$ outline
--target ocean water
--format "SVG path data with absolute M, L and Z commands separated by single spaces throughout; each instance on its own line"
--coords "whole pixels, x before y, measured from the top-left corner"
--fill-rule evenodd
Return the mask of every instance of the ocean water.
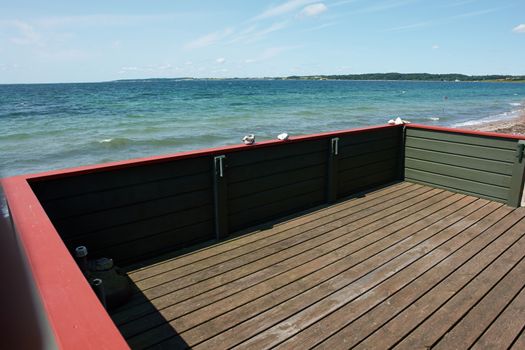
M 525 84 L 496 83 L 359 81 L 194 80 L 152 81 L 66 84 L 0 85 L 0 177 L 155 155 L 167 154 L 200 148 L 239 143 L 244 135 L 254 133 L 258 141 L 275 138 L 281 132 L 298 135 L 381 124 L 399 116 L 412 122 L 448 126 L 466 126 L 484 121 L 510 118 L 525 109 Z

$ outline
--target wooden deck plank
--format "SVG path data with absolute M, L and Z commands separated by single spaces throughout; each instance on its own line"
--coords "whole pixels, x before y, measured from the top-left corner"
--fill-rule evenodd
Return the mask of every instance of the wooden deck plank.
M 523 328 L 520 334 L 516 339 L 512 345 L 511 348 L 511 350 L 518 350 L 525 349 L 525 328 Z
M 223 346 L 234 346 L 251 338 L 256 334 L 267 329 L 320 300 L 327 298 L 324 306 L 334 306 L 366 288 L 374 285 L 389 277 L 399 269 L 411 263 L 418 257 L 417 246 L 449 225 L 459 220 L 465 215 L 478 209 L 487 202 L 477 201 L 424 230 L 417 230 L 412 236 L 396 245 L 389 248 L 366 262 L 348 270 L 341 274 L 271 309 L 252 318 L 230 330 L 222 333 L 195 347 L 200 348 Z M 284 321 L 283 329 L 276 333 L 281 334 L 294 324 Z M 185 336 L 185 340 L 192 344 L 190 336 Z M 402 254 L 411 249 L 415 254 Z
M 248 341 L 238 346 L 243 349 L 255 347 L 260 348 L 272 347 L 292 336 L 302 329 L 307 327 L 317 322 L 327 315 L 343 306 L 378 285 L 371 283 L 370 276 L 362 283 L 353 283 L 326 298 L 310 307 L 301 311 L 285 321 L 287 324 L 294 325 L 285 331 L 287 332 L 282 332 L 282 323 L 275 326 L 253 337 Z M 428 254 L 432 253 L 430 260 L 439 259 L 439 255 L 433 251 L 434 247 L 447 243 L 451 238 L 456 237 L 467 227 L 497 208 L 487 206 L 479 207 L 464 219 L 463 214 L 461 220 L 432 236 L 417 246 L 399 256 L 390 263 L 377 270 L 382 276 L 378 280 L 379 283 L 395 276 L 400 272 L 406 269 L 412 273 L 417 273 L 417 271 L 412 271 L 414 266 L 418 266 L 417 262 L 422 260 L 426 262 L 424 258 Z M 425 268 L 424 263 L 422 268 Z
M 306 347 L 310 347 L 319 343 L 324 339 L 336 333 L 356 319 L 383 302 L 392 295 L 404 288 L 414 290 L 408 286 L 422 275 L 431 275 L 430 271 L 455 253 L 462 252 L 461 257 L 466 258 L 463 251 L 467 245 L 510 212 L 510 208 L 500 207 L 473 225 L 430 253 L 425 256 L 409 267 L 405 269 L 392 278 L 374 288 L 322 320 L 305 329 L 278 347 L 282 349 L 294 349 L 300 344 Z M 347 334 L 348 330 L 340 331 L 338 338 L 343 334 Z M 392 305 L 390 300 L 385 305 Z M 429 280 L 424 282 L 429 285 Z M 377 317 L 373 321 L 378 322 Z
M 468 204 L 472 199 L 464 200 L 454 207 L 449 205 L 459 201 L 464 195 L 450 195 L 450 193 L 441 193 L 426 202 L 417 204 L 425 209 L 390 225 L 382 228 L 363 237 L 347 236 L 352 239 L 350 243 L 340 240 L 334 243 L 334 249 L 330 254 L 326 254 L 306 264 L 298 266 L 294 269 L 268 280 L 264 284 L 260 283 L 211 305 L 187 314 L 187 306 L 196 304 L 189 299 L 184 305 L 178 304 L 160 311 L 163 320 L 171 320 L 178 316 L 185 315 L 170 324 L 181 332 L 255 299 L 280 288 L 285 287 L 283 291 L 267 298 L 272 305 L 279 301 L 279 298 L 288 298 L 329 278 L 347 268 L 343 263 L 350 260 L 345 258 L 351 255 L 351 263 L 355 265 L 359 261 L 359 256 L 365 258 L 372 255 L 372 247 L 377 252 L 399 241 L 403 232 L 395 232 L 398 230 L 420 220 L 420 219 L 446 207 L 450 206 L 439 214 L 451 213 L 459 208 Z M 329 265 L 337 262 L 340 266 L 327 267 Z M 290 284 L 306 276 L 300 283 Z M 311 273 L 316 273 L 319 277 L 308 276 Z M 127 325 L 120 328 L 127 333 Z M 434 215 L 435 221 L 439 220 L 439 215 Z M 235 319 L 240 322 L 240 316 L 236 315 Z M 403 216 L 403 212 L 397 214 Z M 221 324 L 227 324 L 223 320 Z
M 140 267 L 132 266 L 128 274 L 131 279 L 136 282 L 163 272 L 194 264 L 199 261 L 206 259 L 216 259 L 219 255 L 236 249 L 250 243 L 261 241 L 264 243 L 268 237 L 294 227 L 317 220 L 336 213 L 344 209 L 351 208 L 360 205 L 375 199 L 379 203 L 383 197 L 401 190 L 408 187 L 414 189 L 414 184 L 407 182 L 403 182 L 385 188 L 368 193 L 361 198 L 354 198 L 331 206 L 327 208 L 319 209 L 313 212 L 280 224 L 275 224 L 273 229 L 261 231 L 257 230 L 250 234 L 231 240 L 217 244 L 211 247 L 202 249 L 198 251 L 189 253 L 172 259 L 168 259 L 158 263 L 150 264 L 146 262 L 146 266 Z
M 342 251 L 349 243 L 360 240 L 362 235 L 358 234 L 352 235 L 348 235 L 353 231 L 347 227 L 345 230 L 339 229 L 337 232 L 343 233 L 340 237 L 332 241 L 319 246 L 312 250 L 303 253 L 287 261 L 283 264 L 278 264 L 274 267 L 270 266 L 246 277 L 242 278 L 231 283 L 226 283 L 217 288 L 210 291 L 199 294 L 185 301 L 181 300 L 177 303 L 172 294 L 168 295 L 164 298 L 155 299 L 151 301 L 159 310 L 161 305 L 166 305 L 177 304 L 163 312 L 163 317 L 170 317 L 167 319 L 172 319 L 177 315 L 183 315 L 195 309 L 199 308 L 226 297 L 236 292 L 241 291 L 255 284 L 263 282 L 274 276 L 278 276 L 284 273 L 288 275 L 292 272 L 294 268 L 309 264 L 319 268 L 320 263 L 317 259 L 324 256 L 332 261 L 341 257 Z M 422 207 L 435 203 L 450 195 L 446 193 L 436 198 L 428 200 L 428 197 L 424 197 L 420 205 Z M 398 219 L 398 217 L 393 215 L 389 218 L 385 216 L 380 224 L 384 226 Z M 127 322 L 132 318 L 128 311 L 128 315 Z M 445 201 L 441 204 L 446 206 L 449 202 Z M 462 197 L 455 196 L 456 200 Z M 373 223 L 368 226 L 378 225 Z M 333 254 L 333 256 L 325 256 L 329 254 Z M 118 321 L 124 321 L 120 317 Z M 439 194 L 444 192 L 434 192 Z M 140 311 L 135 308 L 135 312 Z M 136 312 L 133 317 L 137 317 Z
M 510 231 L 514 235 L 513 239 L 521 238 L 520 240 L 495 260 L 488 267 L 470 264 L 466 268 L 462 269 L 451 278 L 446 280 L 412 305 L 407 310 L 391 320 L 377 332 L 360 344 L 363 349 L 372 344 L 380 346 L 389 346 L 401 341 L 397 347 L 403 349 L 429 346 L 439 339 L 448 329 L 450 325 L 447 321 L 454 317 L 458 320 L 463 314 L 458 312 L 463 302 L 470 300 L 476 301 L 487 289 L 491 287 L 501 278 L 520 260 L 519 256 L 525 247 L 525 240 L 522 236 L 525 228 L 523 219 L 517 230 L 515 225 Z M 442 307 L 450 301 L 447 308 Z M 501 240 L 502 244 L 507 243 Z
M 247 234 L 186 254 L 161 260 L 144 261 L 128 271 L 138 290 L 128 305 L 112 312 L 111 316 L 132 348 L 172 349 L 185 348 L 293 349 L 302 348 L 417 348 L 428 346 L 463 348 L 511 347 L 518 348 L 524 343 L 525 275 L 525 208 L 514 209 L 499 203 L 403 181 L 327 207 L 320 207 L 296 217 L 273 222 L 270 228 L 262 226 Z
M 525 289 L 523 289 L 516 297 L 483 334 L 471 348 L 477 350 L 484 349 L 509 348 L 525 326 Z
M 485 295 L 466 315 L 435 344 L 434 348 L 439 349 L 449 349 L 454 346 L 460 348 L 469 348 L 484 331 L 489 326 L 520 291 L 525 282 L 525 261 L 522 259 L 518 264 Z
M 417 225 L 412 225 L 409 229 L 405 229 L 403 236 L 392 237 L 392 241 L 385 247 L 382 241 L 374 246 L 370 246 L 357 253 L 349 255 L 336 264 L 329 266 L 303 278 L 295 283 L 290 284 L 250 303 L 245 304 L 239 307 L 234 310 L 192 329 L 188 333 L 184 333 L 185 339 L 191 343 L 199 340 L 203 340 L 210 336 L 210 332 L 218 333 L 228 328 L 228 326 L 249 318 L 265 310 L 273 307 L 277 302 L 286 300 L 295 295 L 301 294 L 309 287 L 315 286 L 333 276 L 345 272 L 349 268 L 360 264 L 359 268 L 364 275 L 374 266 L 381 265 L 389 256 L 385 254 L 377 256 L 371 262 L 370 260 L 365 263 L 361 263 L 371 256 L 379 253 L 386 248 L 399 241 L 404 236 L 405 238 L 422 228 L 421 224 Z M 473 202 L 473 198 L 464 198 L 458 202 L 458 195 L 455 195 L 457 205 L 450 206 L 444 211 L 435 214 L 433 218 L 429 217 L 432 222 L 436 222 L 448 213 L 451 214 L 468 204 Z M 393 228 L 388 231 L 402 233 L 403 221 L 398 221 Z
M 193 274 L 183 278 L 187 281 L 193 278 L 197 280 L 190 285 L 182 284 L 181 279 L 169 281 L 154 288 L 141 291 L 156 308 L 162 308 L 173 304 L 173 300 L 181 301 L 202 293 L 207 290 L 216 288 L 227 283 L 249 275 L 253 278 L 256 272 L 268 266 L 274 266 L 272 274 L 282 273 L 288 267 L 294 262 L 286 258 L 296 259 L 295 264 L 301 264 L 311 260 L 315 257 L 309 247 L 316 247 L 313 243 L 326 242 L 360 228 L 375 220 L 385 219 L 384 215 L 392 215 L 401 207 L 425 200 L 443 191 L 421 187 L 413 191 L 397 196 L 391 200 L 386 201 L 347 216 L 341 221 L 337 220 L 335 224 L 328 224 L 315 228 L 311 231 L 320 237 L 317 241 L 305 241 L 308 246 L 302 245 L 295 247 L 291 247 L 294 251 L 285 248 L 276 253 L 281 260 L 276 260 L 275 255 L 240 266 L 232 270 L 226 275 L 219 275 L 208 272 L 209 279 L 203 278 L 202 274 Z M 130 312 L 125 310 L 114 316 L 114 320 L 121 323 L 120 318 L 130 319 L 126 314 Z M 129 303 L 132 309 L 136 307 L 133 303 Z M 276 264 L 276 263 L 286 261 L 286 263 Z M 390 219 L 395 221 L 395 216 Z M 394 205 L 399 202 L 399 206 Z
M 411 204 L 407 199 L 416 197 L 416 195 L 429 192 L 428 188 L 421 188 L 401 194 L 395 193 L 391 197 L 383 198 L 382 203 L 374 203 L 365 210 L 355 212 L 355 206 L 353 210 L 344 210 L 333 215 L 324 220 L 319 220 L 312 222 L 312 225 L 306 225 L 297 226 L 285 232 L 277 237 L 282 239 L 272 244 L 268 244 L 258 249 L 252 245 L 243 247 L 244 249 L 235 252 L 238 256 L 233 256 L 230 254 L 224 254 L 224 259 L 218 259 L 210 264 L 208 260 L 203 264 L 193 264 L 187 268 L 191 273 L 180 272 L 180 270 L 164 272 L 155 276 L 135 282 L 137 286 L 143 291 L 171 281 L 177 280 L 182 285 L 187 285 L 191 282 L 190 278 L 183 279 L 184 277 L 198 274 L 198 278 L 202 279 L 245 264 L 251 262 L 260 260 L 267 256 L 298 244 L 320 236 L 324 239 L 328 239 L 327 232 L 329 228 L 340 227 L 347 225 L 353 221 L 370 219 L 370 214 L 374 211 L 385 209 L 387 205 L 409 205 Z M 312 245 L 316 245 L 316 241 L 311 241 Z
M 497 227 L 485 232 L 467 245 L 424 274 L 399 292 L 395 293 L 380 304 L 320 344 L 319 348 L 341 349 L 353 346 L 374 332 L 384 324 L 427 293 L 431 289 L 446 278 L 449 277 L 449 283 L 454 283 L 452 273 L 466 262 L 475 267 L 482 264 L 481 260 L 490 262 L 515 238 L 508 234 L 502 238 L 509 239 L 501 244 L 490 245 L 501 237 L 517 221 L 525 216 L 525 211 L 518 212 L 514 211 L 497 223 Z M 459 277 L 469 275 L 466 266 L 455 275 Z

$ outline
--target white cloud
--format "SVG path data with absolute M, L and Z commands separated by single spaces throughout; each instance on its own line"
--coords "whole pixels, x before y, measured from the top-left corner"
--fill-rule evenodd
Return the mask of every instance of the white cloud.
M 226 61 L 227 60 L 223 57 L 218 58 L 216 59 L 216 63 L 221 64 L 225 63 Z
M 16 35 L 9 38 L 12 43 L 19 45 L 34 45 L 43 46 L 44 42 L 40 34 L 35 30 L 33 26 L 26 22 L 18 20 L 14 20 L 10 21 L 2 21 L 1 25 L 7 26 L 13 28 L 17 31 Z
M 226 28 L 225 30 L 213 32 L 200 37 L 186 44 L 185 48 L 189 49 L 193 49 L 205 47 L 209 46 L 229 36 L 235 32 L 232 28 Z
M 439 45 L 435 44 L 434 45 L 433 44 L 431 48 L 434 50 L 438 49 L 441 47 Z
M 516 33 L 525 33 L 525 24 L 520 24 L 515 27 L 514 27 L 512 31 Z
M 257 41 L 265 37 L 269 34 L 283 29 L 289 26 L 290 21 L 286 20 L 287 21 L 276 22 L 265 28 L 255 31 L 254 32 L 255 28 L 248 31 L 244 31 L 233 37 L 231 41 L 229 41 L 230 44 L 235 43 L 240 41 L 244 43 L 252 43 Z
M 283 15 L 298 9 L 308 4 L 315 2 L 315 0 L 289 0 L 277 6 L 272 7 L 253 18 L 252 20 L 260 20 L 269 18 Z
M 326 11 L 327 10 L 327 6 L 323 3 L 315 3 L 317 4 L 312 4 L 305 7 L 303 9 L 301 12 L 301 15 L 310 17 L 311 16 L 316 16 Z

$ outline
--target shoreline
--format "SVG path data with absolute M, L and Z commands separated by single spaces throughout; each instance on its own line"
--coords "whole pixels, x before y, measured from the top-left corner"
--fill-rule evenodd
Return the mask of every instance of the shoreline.
M 525 135 L 525 110 L 522 110 L 519 116 L 513 117 L 513 118 L 495 121 L 481 123 L 476 125 L 464 126 L 461 128 L 480 131 L 503 133 L 506 134 L 510 134 Z

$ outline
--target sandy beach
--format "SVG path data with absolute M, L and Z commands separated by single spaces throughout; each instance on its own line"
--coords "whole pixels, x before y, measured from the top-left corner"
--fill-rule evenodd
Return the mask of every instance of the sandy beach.
M 523 110 L 520 116 L 511 119 L 493 122 L 489 122 L 468 127 L 465 128 L 477 130 L 482 131 L 495 132 L 512 134 L 525 135 L 525 110 Z

